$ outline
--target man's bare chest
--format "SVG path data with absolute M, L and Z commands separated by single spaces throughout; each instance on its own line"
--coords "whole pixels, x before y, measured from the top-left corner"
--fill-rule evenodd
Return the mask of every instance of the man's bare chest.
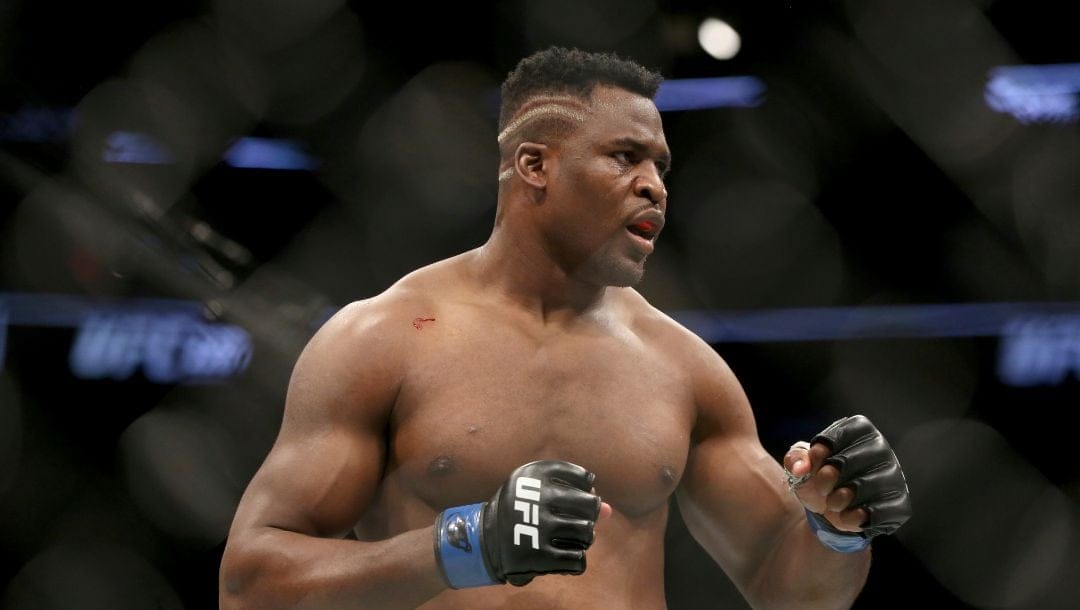
M 388 466 L 400 487 L 435 508 L 485 500 L 516 466 L 538 459 L 559 459 L 578 463 L 596 474 L 596 491 L 620 511 L 630 516 L 650 512 L 665 502 L 677 484 L 684 468 L 693 422 L 693 408 L 686 380 L 678 369 L 648 347 L 624 336 L 571 336 L 547 342 L 530 342 L 504 336 L 474 335 L 434 344 L 411 364 L 396 405 L 388 433 Z

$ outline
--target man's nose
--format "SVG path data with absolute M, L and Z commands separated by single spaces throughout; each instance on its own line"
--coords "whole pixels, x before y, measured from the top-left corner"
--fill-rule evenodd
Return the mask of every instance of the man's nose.
M 666 203 L 667 195 L 667 191 L 663 181 L 655 165 L 651 163 L 645 163 L 645 168 L 635 179 L 634 188 L 634 192 L 637 196 L 649 199 L 655 205 L 662 205 Z

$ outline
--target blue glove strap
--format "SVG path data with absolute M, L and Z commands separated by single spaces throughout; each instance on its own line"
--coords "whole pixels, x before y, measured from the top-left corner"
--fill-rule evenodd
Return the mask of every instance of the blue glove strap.
M 499 584 L 490 574 L 484 561 L 480 538 L 481 533 L 480 519 L 485 503 L 479 503 L 445 509 L 435 522 L 435 548 L 437 561 L 449 586 L 455 589 Z
M 871 539 L 866 537 L 861 534 L 836 530 L 824 517 L 804 508 L 810 528 L 822 544 L 838 552 L 845 553 L 854 553 L 862 551 L 871 545 Z

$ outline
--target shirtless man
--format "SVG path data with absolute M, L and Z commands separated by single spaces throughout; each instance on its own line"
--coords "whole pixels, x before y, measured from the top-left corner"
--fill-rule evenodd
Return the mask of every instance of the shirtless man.
M 280 435 L 238 507 L 222 562 L 220 596 L 222 608 L 415 608 L 440 609 L 665 608 L 662 548 L 672 493 L 692 533 L 755 607 L 837 608 L 851 605 L 865 581 L 870 561 L 869 538 L 895 530 L 910 514 L 906 484 L 892 450 L 868 420 L 859 416 L 842 419 L 809 442 L 796 443 L 779 464 L 761 447 L 746 396 L 732 372 L 710 346 L 646 302 L 631 286 L 639 281 L 664 220 L 669 152 L 653 97 L 661 77 L 614 56 L 552 48 L 524 59 L 503 83 L 498 206 L 494 230 L 483 246 L 413 272 L 378 296 L 346 306 L 317 332 L 298 360 L 290 384 Z

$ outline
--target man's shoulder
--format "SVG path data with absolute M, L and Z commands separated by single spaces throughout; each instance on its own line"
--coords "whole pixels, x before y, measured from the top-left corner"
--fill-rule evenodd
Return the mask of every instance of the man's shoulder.
M 396 328 L 405 328 L 418 319 L 424 319 L 431 316 L 440 303 L 445 301 L 446 294 L 455 287 L 455 276 L 460 273 L 461 256 L 439 261 L 412 271 L 378 294 L 351 302 L 337 311 L 330 321 L 340 328 L 362 333 L 369 332 L 386 333 Z
M 630 328 L 652 356 L 660 356 L 665 364 L 673 366 L 684 385 L 699 416 L 706 415 L 707 419 L 729 421 L 731 417 L 742 417 L 746 400 L 740 383 L 720 353 L 711 345 L 676 319 L 651 304 L 640 294 L 630 290 L 623 296 L 625 305 L 631 313 Z M 726 425 L 722 429 L 735 430 L 741 424 L 737 423 Z
M 713 415 L 727 418 L 733 414 L 740 417 L 744 411 L 740 405 L 747 406 L 745 394 L 737 377 L 718 351 L 698 335 L 669 315 L 652 305 L 641 295 L 635 292 L 627 297 L 633 306 L 635 332 L 645 344 L 662 352 L 666 360 L 675 364 L 686 373 L 694 395 L 702 399 L 695 401 L 698 408 Z
M 634 331 L 647 342 L 668 345 L 683 351 L 689 350 L 694 351 L 704 349 L 713 350 L 702 339 L 667 313 L 650 303 L 643 295 L 630 287 L 620 291 L 623 305 L 629 313 L 630 324 Z
M 382 300 L 389 304 L 430 304 L 444 298 L 448 292 L 460 287 L 461 282 L 470 253 L 466 252 L 455 256 L 437 261 L 419 268 L 402 277 L 379 296 Z

